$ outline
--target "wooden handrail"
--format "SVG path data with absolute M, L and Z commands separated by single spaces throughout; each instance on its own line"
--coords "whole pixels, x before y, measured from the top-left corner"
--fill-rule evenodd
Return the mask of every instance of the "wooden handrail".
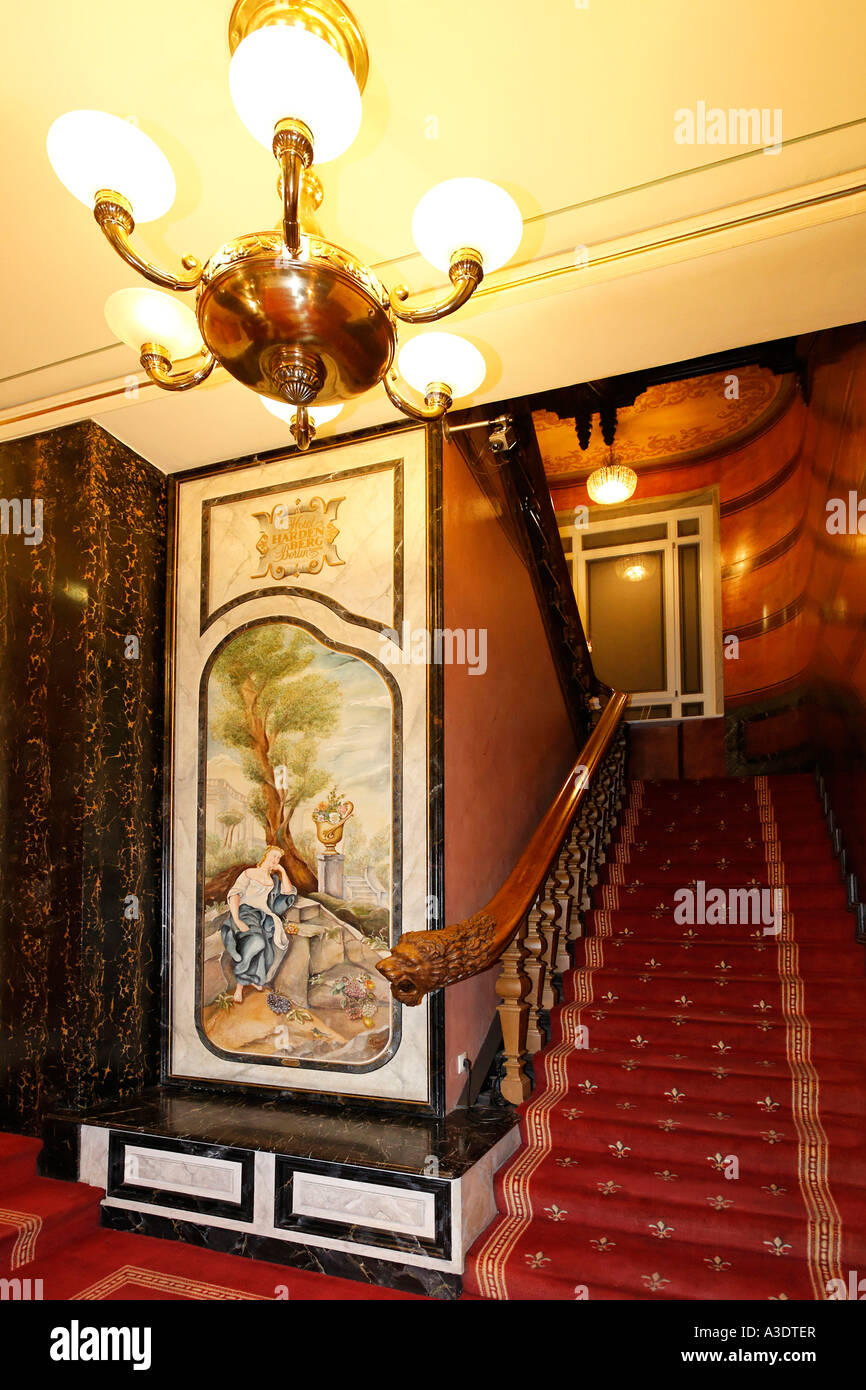
M 614 691 L 569 774 L 505 883 L 482 910 L 465 920 L 437 930 L 405 933 L 389 956 L 376 967 L 389 980 L 393 997 L 406 1005 L 418 1005 L 427 993 L 487 970 L 500 958 L 524 921 L 571 826 L 615 734 L 630 696 Z

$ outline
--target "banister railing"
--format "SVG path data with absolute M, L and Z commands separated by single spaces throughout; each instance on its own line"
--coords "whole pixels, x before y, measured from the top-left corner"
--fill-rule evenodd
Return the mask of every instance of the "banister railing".
M 621 804 L 625 779 L 625 735 L 621 720 L 630 696 L 613 692 L 577 760 L 505 883 L 483 909 L 469 918 L 438 930 L 405 933 L 378 969 L 390 982 L 392 995 L 403 1004 L 418 1005 L 427 993 L 483 972 L 501 960 L 502 969 L 496 985 L 505 1051 L 505 1066 L 501 1086 L 503 1097 L 517 1104 L 527 1096 L 531 1085 L 525 1064 L 527 1053 L 541 1048 L 543 1013 L 554 1004 L 553 976 L 568 967 L 567 943 L 581 935 L 580 911 L 589 904 L 588 891 L 611 834 L 614 817 Z

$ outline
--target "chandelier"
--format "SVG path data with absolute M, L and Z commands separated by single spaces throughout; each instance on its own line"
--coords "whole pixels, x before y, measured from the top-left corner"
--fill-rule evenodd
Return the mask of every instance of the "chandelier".
M 508 262 L 523 235 L 520 213 L 511 197 L 496 185 L 477 178 L 452 178 L 426 192 L 416 208 L 411 228 L 418 249 L 434 267 L 448 273 L 451 288 L 435 303 L 412 307 L 405 286 L 388 291 L 372 271 L 348 251 L 323 237 L 317 218 L 323 188 L 312 167 L 342 155 L 358 133 L 369 61 L 366 43 L 355 18 L 340 0 L 237 0 L 229 22 L 229 90 L 239 118 L 258 141 L 272 150 L 279 168 L 282 215 L 278 229 L 242 234 L 219 248 L 204 264 L 189 254 L 176 274 L 147 261 L 133 246 L 135 224 L 160 218 L 174 202 L 175 178 L 162 150 L 133 123 L 102 112 L 77 110 L 59 117 L 48 132 L 48 157 L 58 177 L 79 200 L 92 207 L 97 224 L 122 260 L 161 290 L 125 289 L 109 297 L 105 318 L 117 336 L 138 352 L 148 378 L 167 391 L 184 391 L 204 381 L 218 364 L 289 421 L 298 448 L 308 448 L 319 422 L 338 413 L 342 404 L 382 383 L 389 398 L 405 415 L 418 420 L 440 419 L 456 398 L 473 394 L 484 380 L 485 362 L 475 345 L 453 334 L 432 332 L 411 337 L 399 352 L 399 372 L 423 400 L 407 400 L 397 387 L 397 323 L 426 324 L 440 320 L 464 306 L 487 272 Z M 195 293 L 195 315 L 174 294 Z
M 639 582 L 646 578 L 649 572 L 647 564 L 642 557 L 633 555 L 620 559 L 616 564 L 616 575 L 630 582 Z
M 611 448 L 611 456 L 609 464 L 593 471 L 586 480 L 587 491 L 591 501 L 604 505 L 612 505 L 626 501 L 634 494 L 637 483 L 637 475 L 631 468 L 613 462 L 613 452 Z

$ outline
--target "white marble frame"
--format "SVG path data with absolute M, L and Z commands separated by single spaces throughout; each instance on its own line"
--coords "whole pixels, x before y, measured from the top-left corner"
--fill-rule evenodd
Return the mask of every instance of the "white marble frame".
M 274 1226 L 276 1154 L 255 1152 L 253 1217 L 250 1222 L 120 1197 L 104 1198 L 103 1206 L 158 1215 L 197 1224 L 259 1235 L 292 1244 L 343 1251 L 402 1265 L 439 1269 L 444 1272 L 462 1274 L 467 1252 L 496 1215 L 494 1175 L 521 1145 L 518 1124 L 459 1178 L 448 1179 L 451 1190 L 451 1259 L 429 1253 L 419 1253 L 324 1235 L 313 1236 Z M 109 1128 L 85 1124 L 80 1127 L 79 1181 L 106 1190 L 108 1177 Z
M 170 850 L 167 860 L 166 933 L 169 969 L 165 1074 L 173 1079 L 368 1099 L 430 1111 L 435 1108 L 429 1000 L 411 1010 L 401 1009 L 401 1042 L 394 1055 L 377 1070 L 365 1073 L 272 1065 L 265 1062 L 229 1061 L 213 1056 L 189 1030 L 189 1019 L 195 1020 L 189 981 L 195 979 L 195 961 L 179 923 L 195 921 L 196 906 L 189 886 L 196 881 L 198 710 L 197 683 L 212 650 L 231 632 L 258 617 L 298 617 L 336 642 L 376 655 L 382 651 L 379 632 L 357 626 L 321 604 L 315 595 L 281 597 L 279 593 L 244 600 L 200 631 L 202 504 L 208 499 L 282 484 L 291 491 L 297 481 L 316 472 L 327 474 L 330 484 L 340 485 L 341 474 L 401 457 L 404 465 L 403 532 L 404 614 L 411 627 L 430 628 L 432 571 L 426 431 L 412 428 L 318 451 L 317 470 L 298 454 L 265 463 L 176 478 L 174 495 L 173 590 L 170 659 L 174 678 L 168 706 L 171 765 L 169 794 Z M 428 669 L 409 664 L 392 667 L 404 706 L 403 845 L 403 930 L 428 927 L 426 904 L 431 890 L 432 849 L 428 832 L 428 797 L 417 792 L 429 785 Z M 197 750 L 193 768 L 190 748 Z
M 233 494 L 206 499 L 202 509 L 202 569 L 200 593 L 201 602 L 200 619 L 202 632 L 227 611 L 263 593 L 284 592 L 300 597 L 308 596 L 327 606 L 341 608 L 328 593 L 322 592 L 321 573 L 305 574 L 275 583 L 266 582 L 266 575 L 254 590 L 242 590 L 221 604 L 213 605 L 210 598 L 211 556 L 212 542 L 216 542 L 216 519 L 220 510 L 233 505 Z M 381 632 L 392 628 L 400 631 L 404 609 L 404 576 L 402 534 L 405 523 L 404 500 L 405 493 L 403 458 L 398 457 L 343 472 L 349 482 L 355 474 L 369 480 L 376 474 L 390 470 L 393 490 L 391 499 L 394 555 L 390 577 L 391 607 L 388 615 L 381 613 L 378 618 L 369 613 L 356 613 L 344 608 L 341 614 L 350 622 Z M 290 490 L 316 494 L 340 481 L 327 471 L 323 473 L 310 462 L 309 477 L 297 481 Z M 247 489 L 236 494 L 238 502 L 257 502 L 264 507 L 286 488 L 282 482 L 262 488 Z

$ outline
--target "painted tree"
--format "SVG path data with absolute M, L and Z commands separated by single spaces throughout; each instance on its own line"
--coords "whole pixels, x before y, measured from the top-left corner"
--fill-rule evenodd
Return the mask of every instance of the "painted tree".
M 390 863 L 391 847 L 391 835 L 389 829 L 382 829 L 373 836 L 369 845 L 369 856 L 371 864 L 383 884 L 389 887 L 391 880 L 391 867 Z
M 247 804 L 263 826 L 266 842 L 281 847 L 289 876 L 302 893 L 316 890 L 317 877 L 299 851 L 292 833 L 292 819 L 299 805 L 326 788 L 330 772 L 316 765 L 319 741 L 337 726 L 341 697 L 338 684 L 309 669 L 315 657 L 316 645 L 307 634 L 281 622 L 249 628 L 230 641 L 217 658 L 211 673 L 211 692 L 217 694 L 211 716 L 211 732 L 218 740 L 239 753 L 245 773 L 255 788 Z M 242 865 L 218 875 L 221 883 Z M 217 887 L 215 879 L 208 886 L 210 898 Z
M 229 847 L 234 837 L 234 832 L 236 828 L 243 820 L 241 813 L 234 811 L 228 811 L 221 814 L 217 817 L 217 822 L 222 826 L 224 831 L 223 842 L 223 847 Z
M 361 870 L 365 867 L 367 847 L 367 838 L 357 813 L 345 823 L 341 851 L 345 854 L 346 863 L 354 870 Z

